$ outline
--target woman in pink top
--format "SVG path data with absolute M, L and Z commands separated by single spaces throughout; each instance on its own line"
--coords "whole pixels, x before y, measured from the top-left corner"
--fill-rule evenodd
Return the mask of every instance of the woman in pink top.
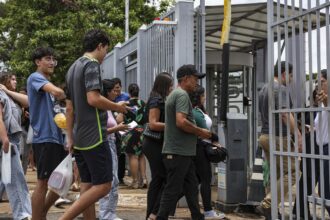
M 118 199 L 118 184 L 119 184 L 117 172 L 118 168 L 118 159 L 116 145 L 116 137 L 115 133 L 120 131 L 124 131 L 128 129 L 128 125 L 122 124 L 124 123 L 117 124 L 116 120 L 112 112 L 108 110 L 108 119 L 107 124 L 108 140 L 112 158 L 113 176 L 112 187 L 108 195 L 99 200 L 99 219 L 116 220 L 122 220 L 116 216 L 116 210 Z M 103 85 L 104 93 L 103 95 L 113 102 L 118 95 L 114 88 L 116 83 L 112 80 L 102 80 Z

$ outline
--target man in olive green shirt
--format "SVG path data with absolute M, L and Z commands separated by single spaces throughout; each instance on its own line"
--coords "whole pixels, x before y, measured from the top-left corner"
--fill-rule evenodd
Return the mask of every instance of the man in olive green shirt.
M 200 213 L 200 208 L 198 202 L 198 183 L 193 162 L 193 158 L 196 154 L 196 148 L 197 136 L 204 138 L 211 138 L 211 133 L 206 129 L 198 128 L 195 123 L 192 112 L 192 107 L 188 93 L 192 92 L 196 89 L 198 80 L 204 77 L 206 74 L 199 74 L 193 65 L 182 65 L 177 72 L 178 86 L 168 97 L 165 104 L 165 119 L 164 146 L 162 152 L 164 156 L 163 160 L 167 173 L 167 180 L 161 199 L 159 211 L 157 215 L 157 219 L 167 219 L 171 211 L 175 209 L 178 198 L 183 192 L 186 197 L 191 214 L 193 220 L 197 220 L 204 219 L 204 215 Z

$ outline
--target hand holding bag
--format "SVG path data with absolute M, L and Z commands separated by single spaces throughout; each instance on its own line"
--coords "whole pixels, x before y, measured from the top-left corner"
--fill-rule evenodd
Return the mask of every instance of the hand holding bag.
M 203 140 L 199 140 L 200 144 L 203 146 L 206 156 L 211 163 L 218 163 L 226 160 L 228 155 L 227 149 L 221 146 L 215 145 L 209 142 Z
M 64 197 L 66 196 L 69 190 L 72 183 L 73 172 L 72 169 L 72 158 L 71 154 L 68 154 L 68 155 L 56 168 L 52 173 L 48 181 L 48 188 L 52 191 L 59 195 L 59 196 Z
M 151 138 L 158 140 L 160 140 L 164 137 L 163 136 L 162 132 L 154 131 L 150 129 L 149 124 L 150 123 L 147 123 L 143 133 L 143 135 L 148 137 Z

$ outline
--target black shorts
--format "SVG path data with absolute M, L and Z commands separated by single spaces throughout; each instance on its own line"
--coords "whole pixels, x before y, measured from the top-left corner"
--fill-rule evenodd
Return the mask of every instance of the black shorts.
M 34 156 L 36 161 L 37 171 L 37 178 L 41 180 L 48 179 L 57 166 L 61 163 L 68 153 L 69 152 L 65 151 L 64 146 L 56 143 L 44 142 L 46 143 L 34 143 L 32 144 Z
M 97 185 L 106 183 L 111 182 L 113 178 L 112 171 L 112 159 L 111 154 L 110 147 L 108 142 L 104 142 L 96 147 L 89 150 L 80 150 L 74 149 L 74 156 L 77 164 L 81 179 L 81 182 L 86 183 L 92 183 L 93 185 Z

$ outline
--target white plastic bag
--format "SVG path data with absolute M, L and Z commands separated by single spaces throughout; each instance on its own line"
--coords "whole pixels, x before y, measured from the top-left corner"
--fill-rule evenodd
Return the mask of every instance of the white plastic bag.
M 33 136 L 33 129 L 31 125 L 30 124 L 28 131 L 26 141 L 27 144 L 32 144 Z
M 72 183 L 72 174 L 73 176 L 72 167 L 72 158 L 71 154 L 68 154 L 68 155 L 56 168 L 52 173 L 48 181 L 48 188 L 57 194 L 62 197 L 66 197 L 67 194 Z
M 9 145 L 9 149 L 7 153 L 5 153 L 2 149 L 2 157 L 1 174 L 1 181 L 5 184 L 10 184 L 11 182 L 11 147 L 12 147 L 10 143 Z M 3 147 L 2 148 L 3 150 Z

